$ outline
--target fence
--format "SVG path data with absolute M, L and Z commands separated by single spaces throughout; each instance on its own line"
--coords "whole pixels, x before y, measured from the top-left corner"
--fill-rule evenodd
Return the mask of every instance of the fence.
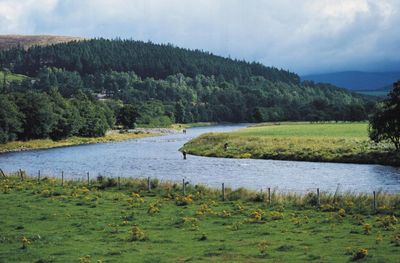
M 260 194 L 265 195 L 266 202 L 269 204 L 273 204 L 273 195 L 278 193 L 283 194 L 292 194 L 294 193 L 303 196 L 310 194 L 315 194 L 316 198 L 316 204 L 319 208 L 321 205 L 321 193 L 320 188 L 298 189 L 290 189 L 265 187 L 260 189 Z M 90 173 L 86 172 L 84 176 L 80 176 L 77 178 L 69 178 L 69 181 L 79 181 L 85 183 L 87 187 L 91 187 L 91 180 Z M 375 211 L 378 206 L 378 194 L 381 191 L 373 191 L 369 194 L 372 199 L 372 207 Z M 227 188 L 231 193 L 233 190 L 226 187 L 225 183 L 221 183 L 220 195 L 222 201 L 227 201 Z M 190 183 L 183 178 L 181 187 L 183 196 L 187 196 L 187 188 Z M 138 179 L 145 179 L 147 183 L 147 190 L 149 193 L 152 192 L 151 177 L 143 178 L 137 178 Z M 26 173 L 20 169 L 17 173 L 21 181 L 25 181 Z M 44 178 L 40 170 L 38 170 L 37 175 L 37 182 L 39 185 Z M 64 187 L 65 178 L 64 177 L 64 171 L 61 171 L 60 178 L 61 180 L 60 185 Z M 119 176 L 116 178 L 117 182 L 117 187 L 121 190 L 121 177 Z M 0 167 L 0 175 L 4 178 L 8 177 Z M 333 199 L 339 195 L 339 185 L 334 194 Z M 266 190 L 266 194 L 263 193 L 264 188 Z M 128 179 L 133 179 L 131 178 L 128 177 Z

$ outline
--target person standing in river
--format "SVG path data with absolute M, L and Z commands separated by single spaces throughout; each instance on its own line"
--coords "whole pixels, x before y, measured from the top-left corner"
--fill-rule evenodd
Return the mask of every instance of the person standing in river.
M 186 157 L 187 153 L 184 149 L 182 152 L 183 156 L 183 159 L 186 160 Z

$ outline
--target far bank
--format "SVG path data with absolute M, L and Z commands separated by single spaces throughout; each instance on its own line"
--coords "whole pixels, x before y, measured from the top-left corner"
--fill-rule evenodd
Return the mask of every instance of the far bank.
M 282 160 L 349 163 L 370 164 L 379 164 L 396 166 L 400 166 L 400 154 L 394 150 L 393 146 L 383 143 L 376 144 L 368 139 L 368 124 L 365 122 L 357 123 L 280 123 L 270 123 L 257 125 L 228 133 L 210 133 L 202 135 L 186 143 L 181 149 L 181 151 L 185 150 L 189 154 L 212 157 L 239 158 L 267 159 Z
M 45 149 L 87 144 L 103 143 L 110 142 L 122 141 L 134 139 L 138 139 L 151 136 L 160 136 L 173 133 L 179 133 L 187 129 L 194 127 L 208 126 L 215 123 L 197 122 L 199 123 L 173 124 L 167 127 L 139 127 L 135 129 L 122 131 L 123 130 L 109 130 L 104 137 L 81 137 L 75 136 L 60 140 L 42 139 L 23 141 L 14 141 L 3 144 L 0 144 L 0 153 L 15 152 L 32 150 Z

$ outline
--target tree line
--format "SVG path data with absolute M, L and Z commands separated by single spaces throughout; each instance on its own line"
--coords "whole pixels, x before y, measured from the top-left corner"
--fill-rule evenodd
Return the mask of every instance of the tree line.
M 115 103 L 108 103 L 99 101 L 92 97 L 88 96 L 81 92 L 72 98 L 65 98 L 56 90 L 52 90 L 48 92 L 33 90 L 29 90 L 25 92 L 14 92 L 6 94 L 0 94 L 0 130 L 0 143 L 4 143 L 15 140 L 24 140 L 50 138 L 54 140 L 58 140 L 73 136 L 92 137 L 97 137 L 104 136 L 108 130 L 118 125 L 129 128 L 135 123 L 137 115 L 137 111 L 134 106 Z
M 245 82 L 250 76 L 262 76 L 268 80 L 295 83 L 300 83 L 300 78 L 297 74 L 284 70 L 265 66 L 259 63 L 251 63 L 241 60 L 235 60 L 218 56 L 199 50 L 192 50 L 176 47 L 170 44 L 156 44 L 149 42 L 115 39 L 93 39 L 84 41 L 76 41 L 46 46 L 36 46 L 29 49 L 15 48 L 8 50 L 0 51 L 0 66 L 9 68 L 14 72 L 31 76 L 35 76 L 41 68 L 46 67 L 62 68 L 68 71 L 75 71 L 82 75 L 113 70 L 113 71 L 124 72 L 133 71 L 142 78 L 151 77 L 158 79 L 164 79 L 168 76 L 180 73 L 189 77 L 194 77 L 199 74 L 210 76 L 216 76 L 230 81 Z
M 189 50 L 167 45 L 159 45 L 129 40 L 112 40 L 97 39 L 87 41 L 73 42 L 42 47 L 33 47 L 27 50 L 16 48 L 0 52 L 0 65 L 7 68 L 11 73 L 20 73 L 30 76 L 19 81 L 5 82 L 1 86 L 1 100 L 3 107 L 0 114 L 0 125 L 1 142 L 17 139 L 50 138 L 57 139 L 73 136 L 101 136 L 116 125 L 127 128 L 131 128 L 138 124 L 145 126 L 167 126 L 175 122 L 183 123 L 196 122 L 255 122 L 278 121 L 355 121 L 366 120 L 376 103 L 374 99 L 346 91 L 328 84 L 316 84 L 310 81 L 301 82 L 296 74 L 259 64 L 219 57 L 199 50 Z

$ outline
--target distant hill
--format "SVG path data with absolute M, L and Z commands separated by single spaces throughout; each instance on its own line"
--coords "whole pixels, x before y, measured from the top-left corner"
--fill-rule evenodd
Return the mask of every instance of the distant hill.
M 395 81 L 400 80 L 400 72 L 372 72 L 350 71 L 345 71 L 347 72 L 342 72 L 301 76 L 302 80 L 311 80 L 315 82 L 327 83 L 354 91 L 362 91 L 385 90 L 389 90 L 392 85 Z
M 140 41 L 115 39 L 92 39 L 83 41 L 63 43 L 32 48 L 28 50 L 11 50 L 0 52 L 0 61 L 6 66 L 13 67 L 14 72 L 30 76 L 35 76 L 41 67 L 55 67 L 78 72 L 82 75 L 108 71 L 128 72 L 133 71 L 141 77 L 151 77 L 162 80 L 170 75 L 181 73 L 186 76 L 193 77 L 199 74 L 207 76 L 214 76 L 218 78 L 233 81 L 246 81 L 252 76 L 262 76 L 266 79 L 275 82 L 279 81 L 287 83 L 300 84 L 300 77 L 295 73 L 273 67 L 268 67 L 258 63 L 226 58 L 207 52 L 176 47 L 171 44 L 158 44 Z
M 25 81 L 20 84 L 11 84 L 6 88 L 11 91 L 21 91 L 40 90 L 46 92 L 57 91 L 66 98 L 82 97 L 82 92 L 91 97 L 98 94 L 105 95 L 110 100 L 116 100 L 138 107 L 142 124 L 157 125 L 161 123 L 182 122 L 259 122 L 292 120 L 324 121 L 328 120 L 345 121 L 365 120 L 372 109 L 376 99 L 358 94 L 329 84 L 317 84 L 310 82 L 301 82 L 300 77 L 293 72 L 264 65 L 260 63 L 231 59 L 200 50 L 192 50 L 175 46 L 171 44 L 159 44 L 128 39 L 105 39 L 102 38 L 40 46 L 35 46 L 29 49 L 17 48 L 6 50 L 0 50 L 0 66 L 8 69 L 13 73 L 25 75 L 36 81 Z
M 0 50 L 8 49 L 19 46 L 25 49 L 29 49 L 28 48 L 36 45 L 40 46 L 44 46 L 53 44 L 64 43 L 66 42 L 83 40 L 86 39 L 81 37 L 63 36 L 41 35 L 0 35 Z

